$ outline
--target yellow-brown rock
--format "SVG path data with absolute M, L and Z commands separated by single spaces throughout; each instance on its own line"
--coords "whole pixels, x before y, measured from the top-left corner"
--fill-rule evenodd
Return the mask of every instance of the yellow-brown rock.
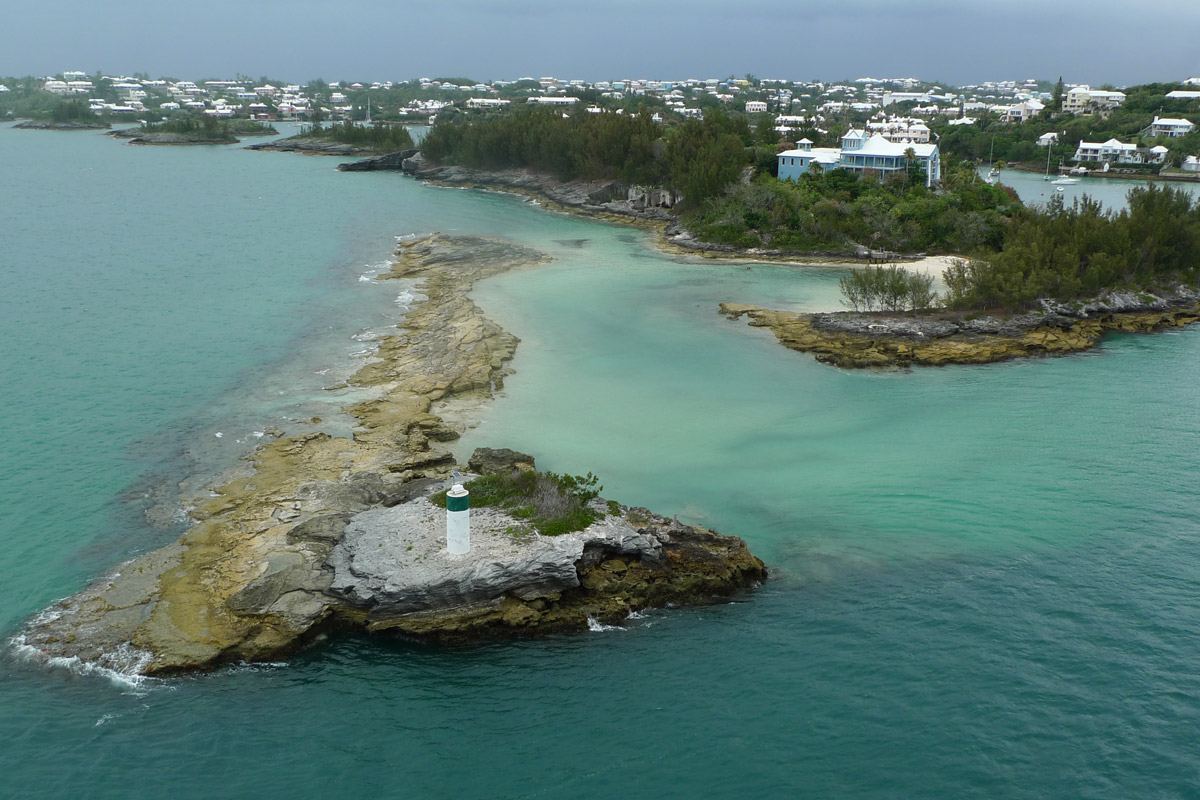
M 1187 325 L 1200 319 L 1200 304 L 1193 303 L 1173 309 L 1109 313 L 1090 318 L 1066 319 L 1054 315 L 1053 321 L 1042 324 L 1032 323 L 1017 332 L 995 333 L 956 333 L 940 336 L 850 331 L 820 325 L 818 315 L 772 310 L 744 304 L 722 303 L 719 310 L 731 319 L 747 316 L 751 326 L 768 328 L 786 348 L 814 354 L 817 361 L 844 368 L 930 366 L 989 363 L 1024 357 L 1073 353 L 1094 347 L 1107 331 L 1146 332 Z

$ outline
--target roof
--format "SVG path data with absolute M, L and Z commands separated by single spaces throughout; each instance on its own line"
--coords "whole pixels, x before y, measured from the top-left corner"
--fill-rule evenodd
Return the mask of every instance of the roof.
M 1079 148 L 1105 148 L 1112 149 L 1135 150 L 1137 145 L 1124 143 L 1114 138 L 1112 138 L 1102 143 L 1095 143 L 1080 141 Z
M 1190 127 L 1194 124 L 1187 119 L 1173 118 L 1161 118 L 1155 117 L 1153 125 L 1166 125 L 1183 126 L 1185 125 Z
M 837 164 L 840 159 L 841 150 L 837 148 L 814 148 L 810 150 L 789 150 L 779 153 L 778 158 L 791 157 L 802 158 L 824 164 Z
M 859 150 L 852 151 L 857 155 L 896 156 L 903 156 L 907 150 L 912 149 L 919 158 L 928 158 L 937 148 L 937 144 L 909 142 L 892 142 L 881 135 L 877 134 L 870 137 Z

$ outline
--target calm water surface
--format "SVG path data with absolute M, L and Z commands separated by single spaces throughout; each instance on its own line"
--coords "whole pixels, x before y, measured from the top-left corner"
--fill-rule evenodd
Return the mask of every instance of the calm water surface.
M 1193 477 L 1200 468 L 1200 333 L 1193 329 L 1152 336 L 1115 336 L 1089 355 L 999 365 L 886 373 L 836 371 L 778 346 L 770 335 L 715 313 L 723 299 L 807 310 L 837 305 L 837 270 L 678 264 L 653 254 L 641 233 L 548 213 L 508 197 L 423 187 L 395 174 L 334 172 L 331 160 L 221 148 L 136 148 L 93 134 L 0 130 L 0 361 L 7 432 L 0 446 L 0 634 L 118 562 L 177 537 L 175 484 L 194 486 L 233 464 L 269 424 L 298 432 L 314 414 L 336 432 L 344 396 L 322 390 L 360 362 L 372 336 L 398 318 L 397 286 L 371 281 L 399 236 L 436 230 L 507 236 L 555 255 L 555 264 L 481 283 L 475 296 L 492 316 L 523 339 L 506 390 L 458 447 L 510 446 L 532 452 L 547 469 L 598 472 L 609 496 L 743 536 L 772 568 L 773 580 L 734 604 L 655 612 L 620 629 L 542 641 L 446 650 L 348 636 L 325 642 L 292 661 L 136 685 L 0 659 L 0 798 L 337 797 L 1194 797 L 1199 784 L 1200 508 Z

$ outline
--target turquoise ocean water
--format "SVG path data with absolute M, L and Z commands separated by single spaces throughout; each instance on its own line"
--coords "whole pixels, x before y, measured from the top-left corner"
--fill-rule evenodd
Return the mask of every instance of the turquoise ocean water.
M 555 255 L 555 264 L 481 283 L 475 297 L 495 319 L 523 339 L 505 390 L 458 447 L 511 446 L 534 453 L 547 469 L 598 472 L 609 496 L 744 537 L 773 570 L 772 580 L 734 604 L 655 612 L 624 627 L 572 637 L 448 650 L 359 637 L 332 638 L 289 662 L 134 684 L 0 658 L 0 798 L 413 797 L 1195 797 L 1200 783 L 1200 506 L 1193 479 L 1200 464 L 1200 330 L 1112 337 L 1088 355 L 976 367 L 881 373 L 837 371 L 777 346 L 772 336 L 715 313 L 723 299 L 807 310 L 837 306 L 837 270 L 676 263 L 654 254 L 641 232 L 552 214 L 510 197 L 424 187 L 393 173 L 336 173 L 331 160 L 221 148 L 136 148 L 96 134 L 0 130 L 0 396 L 6 424 L 0 448 L 0 635 L 119 562 L 176 538 L 172 487 L 196 486 L 234 464 L 267 425 L 298 432 L 314 414 L 336 431 L 338 395 L 321 390 L 358 364 L 373 335 L 396 319 L 398 286 L 370 281 L 400 236 L 437 230 L 507 236 Z

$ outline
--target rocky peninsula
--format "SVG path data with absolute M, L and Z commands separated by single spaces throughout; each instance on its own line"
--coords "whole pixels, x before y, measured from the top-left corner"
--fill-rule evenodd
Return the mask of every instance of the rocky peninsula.
M 47 130 L 71 131 L 78 130 L 104 130 L 111 127 L 110 123 L 99 120 L 72 120 L 62 121 L 30 119 L 20 122 L 13 126 L 14 129 Z
M 757 583 L 766 571 L 740 540 L 687 526 L 646 511 L 596 499 L 596 521 L 584 531 L 545 537 L 497 509 L 481 509 L 469 556 L 448 556 L 438 546 L 446 515 L 428 497 L 446 486 L 457 463 L 445 443 L 458 438 L 461 428 L 451 420 L 501 387 L 518 340 L 487 319 L 467 295 L 475 281 L 509 270 L 545 263 L 543 254 L 508 242 L 480 237 L 433 235 L 401 243 L 389 278 L 412 278 L 420 295 L 394 333 L 381 340 L 377 358 L 349 378 L 346 385 L 370 390 L 370 398 L 345 407 L 358 426 L 350 438 L 311 433 L 279 438 L 255 450 L 251 472 L 218 486 L 189 511 L 195 524 L 176 543 L 141 556 L 35 617 L 13 641 L 18 650 L 37 660 L 76 661 L 126 673 L 161 674 L 284 657 L 329 631 L 348 630 L 395 633 L 422 640 L 451 642 L 586 629 L 589 619 L 612 623 L 645 606 L 708 601 Z M 483 452 L 462 468 L 480 473 L 533 468 L 529 455 Z
M 845 368 L 931 366 L 990 363 L 1024 357 L 1073 353 L 1095 347 L 1107 332 L 1147 332 L 1190 324 L 1200 319 L 1200 290 L 1182 286 L 1160 293 L 1113 292 L 1089 302 L 1067 304 L 1044 300 L 1037 311 L 1020 315 L 970 317 L 946 314 L 927 316 L 849 313 L 807 314 L 774 310 L 738 303 L 722 303 L 719 311 L 731 319 L 747 316 L 751 326 L 769 328 L 786 348 L 813 354 L 819 362 Z
M 364 145 L 343 143 L 324 138 L 300 135 L 249 145 L 245 149 L 252 150 L 292 152 L 310 155 L 349 156 L 369 156 L 381 154 L 377 148 Z

